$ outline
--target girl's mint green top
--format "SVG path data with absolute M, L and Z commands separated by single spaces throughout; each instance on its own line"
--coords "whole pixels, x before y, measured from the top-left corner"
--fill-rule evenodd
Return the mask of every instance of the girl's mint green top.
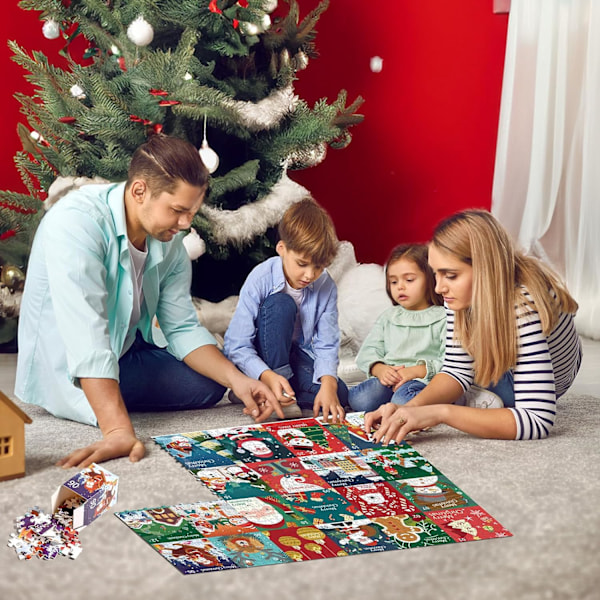
M 96 425 L 96 417 L 79 385 L 80 378 L 107 378 L 119 380 L 119 360 L 129 331 L 133 300 L 133 285 L 124 206 L 124 183 L 104 185 L 88 185 L 68 194 L 49 210 L 42 220 L 35 237 L 29 261 L 19 320 L 19 349 L 15 393 L 23 401 L 39 405 L 57 416 Z M 180 360 L 197 347 L 216 343 L 211 334 L 200 325 L 190 295 L 191 265 L 180 235 L 168 243 L 147 237 L 147 257 L 143 275 L 143 301 L 139 321 L 135 326 L 147 341 L 163 347 Z M 155 315 L 161 329 L 152 324 Z
M 378 362 L 394 366 L 403 365 L 407 367 L 424 364 L 427 370 L 426 377 L 418 380 L 427 383 L 441 369 L 445 349 L 446 315 L 444 306 L 432 306 L 424 310 L 416 311 L 405 310 L 400 304 L 389 308 L 380 315 L 362 345 L 356 360 L 358 367 L 369 375 L 372 366 Z

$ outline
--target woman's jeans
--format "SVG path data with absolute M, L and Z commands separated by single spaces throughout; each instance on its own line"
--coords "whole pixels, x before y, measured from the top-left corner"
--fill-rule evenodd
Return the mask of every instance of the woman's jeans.
M 321 384 L 313 382 L 314 370 L 314 359 L 301 349 L 297 344 L 292 341 L 296 319 L 297 307 L 292 297 L 284 293 L 275 293 L 266 297 L 260 305 L 257 321 L 257 333 L 255 341 L 257 353 L 270 369 L 288 380 L 295 393 L 298 405 L 302 408 L 309 409 L 313 408 L 315 397 L 321 388 Z M 337 395 L 342 406 L 348 406 L 348 389 L 342 380 L 338 379 Z

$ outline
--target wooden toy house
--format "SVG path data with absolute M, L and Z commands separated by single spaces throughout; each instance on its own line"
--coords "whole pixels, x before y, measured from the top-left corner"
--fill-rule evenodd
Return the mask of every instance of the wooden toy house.
M 10 479 L 21 477 L 25 476 L 25 423 L 31 423 L 32 419 L 18 407 L 4 394 L 0 391 L 0 481 Z

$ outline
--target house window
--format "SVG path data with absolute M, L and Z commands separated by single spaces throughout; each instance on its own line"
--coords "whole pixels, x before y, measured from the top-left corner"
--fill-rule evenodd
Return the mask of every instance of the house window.
M 0 437 L 0 458 L 11 456 L 13 451 L 12 444 L 13 446 L 13 437 Z

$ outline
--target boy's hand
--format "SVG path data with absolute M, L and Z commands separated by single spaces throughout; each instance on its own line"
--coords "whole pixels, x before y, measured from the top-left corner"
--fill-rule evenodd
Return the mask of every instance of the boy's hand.
M 265 370 L 260 376 L 260 381 L 266 384 L 277 399 L 280 405 L 285 406 L 295 402 L 295 393 L 288 380 L 284 377 L 271 370 Z
M 283 412 L 277 399 L 267 385 L 249 377 L 243 375 L 234 381 L 231 388 L 233 392 L 245 405 L 243 413 L 252 416 L 256 423 L 262 422 L 269 418 L 274 410 L 280 418 L 284 418 Z
M 323 418 L 326 422 L 340 423 L 344 420 L 345 412 L 339 401 L 337 394 L 337 380 L 331 376 L 323 376 L 321 379 L 321 387 L 315 398 L 313 415 L 315 419 L 322 410 Z

